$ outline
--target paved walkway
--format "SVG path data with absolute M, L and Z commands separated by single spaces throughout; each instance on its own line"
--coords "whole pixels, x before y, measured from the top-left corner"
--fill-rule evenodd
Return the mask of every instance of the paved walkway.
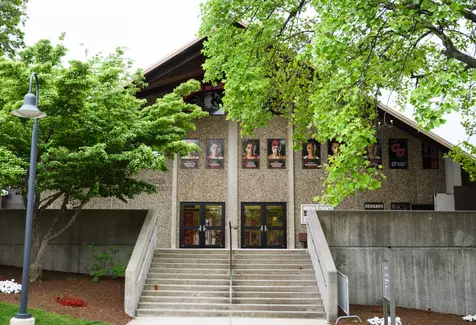
M 260 318 L 232 317 L 234 318 L 220 317 L 137 317 L 126 325 L 326 325 L 329 323 L 325 320 L 307 319 L 282 319 Z

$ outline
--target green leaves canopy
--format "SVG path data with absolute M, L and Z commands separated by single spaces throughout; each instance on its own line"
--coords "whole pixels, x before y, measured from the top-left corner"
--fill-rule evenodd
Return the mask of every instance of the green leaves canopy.
M 242 123 L 244 133 L 249 133 L 257 127 L 266 126 L 274 113 L 291 114 L 295 132 L 294 141 L 297 146 L 306 138 L 313 137 L 322 143 L 333 138 L 342 143 L 339 155 L 330 159 L 331 164 L 327 166 L 326 192 L 319 200 L 335 204 L 359 190 L 378 188 L 384 176 L 377 169 L 367 168 L 368 163 L 364 156 L 368 145 L 375 142 L 376 101 L 382 90 L 397 94 L 399 106 L 410 104 L 415 108 L 414 116 L 421 126 L 430 129 L 442 124 L 445 112 L 458 111 L 465 117 L 464 125 L 468 135 L 473 135 L 476 125 L 474 117 L 476 66 L 474 47 L 476 43 L 476 18 L 474 1 L 466 0 L 433 1 L 423 0 L 384 1 L 380 0 L 345 1 L 337 0 L 226 0 L 208 0 L 202 7 L 202 25 L 199 33 L 207 37 L 204 52 L 207 57 L 205 64 L 206 79 L 212 81 L 225 81 L 225 107 L 230 117 Z M 474 147 L 466 143 L 465 152 L 474 152 Z M 452 158 L 463 163 L 457 155 Z M 236 22 L 247 21 L 243 26 Z
M 14 55 L 14 51 L 23 45 L 23 33 L 21 30 L 19 25 L 24 22 L 27 0 L 0 0 L 0 56 L 6 54 L 10 56 Z
M 190 146 L 181 141 L 188 130 L 194 130 L 193 120 L 205 115 L 198 106 L 185 104 L 182 97 L 200 88 L 198 81 L 191 81 L 178 87 L 174 92 L 157 101 L 154 105 L 144 108 L 145 102 L 136 98 L 135 92 L 145 84 L 141 72 L 130 73 L 131 63 L 124 59 L 121 49 L 106 57 L 97 56 L 86 62 L 72 61 L 65 67 L 61 62 L 66 50 L 62 45 L 54 46 L 48 41 L 41 41 L 19 53 L 19 60 L 0 59 L 0 166 L 7 165 L 18 173 L 9 172 L 9 178 L 0 174 L 2 185 L 16 186 L 25 189 L 26 184 L 22 183 L 23 168 L 18 172 L 19 167 L 27 167 L 29 162 L 32 121 L 12 116 L 9 112 L 20 107 L 28 87 L 30 74 L 34 71 L 38 74 L 40 83 L 39 108 L 48 114 L 47 118 L 39 120 L 39 143 L 38 156 L 37 197 L 42 193 L 54 193 L 49 197 L 41 201 L 40 209 L 52 203 L 51 199 L 63 194 L 63 204 L 71 203 L 78 207 L 94 197 L 114 197 L 125 200 L 141 193 L 155 193 L 155 186 L 136 178 L 141 169 L 166 170 L 166 158 L 171 157 L 176 153 L 184 154 L 190 150 Z

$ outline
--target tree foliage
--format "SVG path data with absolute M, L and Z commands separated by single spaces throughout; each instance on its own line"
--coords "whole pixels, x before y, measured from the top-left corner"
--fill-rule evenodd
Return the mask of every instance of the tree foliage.
M 469 137 L 475 134 L 476 30 L 476 6 L 473 0 L 364 0 L 360 1 L 322 0 L 228 0 L 208 0 L 202 7 L 201 35 L 207 36 L 204 52 L 207 57 L 205 64 L 206 79 L 212 81 L 225 81 L 225 108 L 232 119 L 241 121 L 244 133 L 249 133 L 257 127 L 266 126 L 275 113 L 292 114 L 296 145 L 308 137 L 313 137 L 322 143 L 333 138 L 342 143 L 339 156 L 331 158 L 327 168 L 326 190 L 319 200 L 336 204 L 356 191 L 378 188 L 383 177 L 379 169 L 367 168 L 368 162 L 364 156 L 367 145 L 375 142 L 376 103 L 383 90 L 396 94 L 398 104 L 404 108 L 408 103 L 415 107 L 414 116 L 421 126 L 429 130 L 443 123 L 445 113 L 459 111 L 464 118 L 463 124 Z M 467 152 L 475 152 L 475 147 L 466 142 L 462 144 L 459 153 L 452 155 L 453 159 L 465 163 L 464 167 L 475 177 L 474 160 Z M 236 22 L 246 20 L 245 28 Z
M 83 207 L 94 198 L 116 197 L 124 202 L 142 193 L 154 193 L 156 189 L 154 185 L 136 178 L 141 169 L 167 170 L 166 160 L 176 153 L 185 154 L 195 148 L 181 141 L 188 130 L 195 130 L 194 120 L 206 114 L 197 106 L 184 103 L 183 97 L 199 88 L 199 83 L 193 80 L 181 85 L 151 106 L 143 108 L 145 101 L 135 98 L 136 91 L 145 85 L 141 71 L 131 72 L 131 62 L 125 59 L 121 50 L 106 57 L 96 56 L 86 62 L 72 61 L 65 67 L 61 62 L 66 50 L 62 45 L 54 46 L 48 41 L 40 41 L 35 45 L 20 52 L 18 60 L 0 59 L 0 144 L 1 152 L 9 152 L 22 161 L 24 166 L 29 166 L 30 141 L 33 121 L 12 116 L 10 112 L 22 105 L 31 72 L 35 71 L 39 77 L 39 109 L 47 113 L 47 118 L 39 120 L 38 166 L 34 222 L 32 279 L 41 276 L 42 255 L 48 242 L 57 237 L 72 225 Z M 53 205 L 61 207 L 52 224 L 40 227 L 42 212 Z M 27 188 L 26 178 L 17 177 L 4 184 L 20 188 L 24 196 Z M 74 210 L 70 218 L 65 217 L 67 210 Z
M 0 0 L 0 56 L 6 55 L 12 56 L 15 50 L 23 45 L 23 33 L 20 28 L 20 25 L 24 22 L 27 0 Z

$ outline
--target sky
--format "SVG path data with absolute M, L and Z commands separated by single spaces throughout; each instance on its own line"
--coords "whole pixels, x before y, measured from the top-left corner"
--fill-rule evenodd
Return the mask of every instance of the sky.
M 56 43 L 62 32 L 66 33 L 65 44 L 69 51 L 66 59 L 85 59 L 86 48 L 90 56 L 101 52 L 105 54 L 113 52 L 115 48 L 120 47 L 125 49 L 126 56 L 134 60 L 134 67 L 145 69 L 184 46 L 195 38 L 200 24 L 200 0 L 136 0 L 132 1 L 118 0 L 83 0 L 79 1 L 65 0 L 29 0 L 27 7 L 27 20 L 24 28 L 26 45 L 31 45 L 41 39 L 48 39 Z M 465 133 L 459 122 L 458 115 L 452 114 L 445 125 L 433 131 L 451 143 L 456 144 L 460 141 L 467 140 Z M 383 100 L 384 104 L 392 106 L 391 101 Z M 411 117 L 411 112 L 406 110 L 405 115 Z M 470 142 L 476 143 L 476 139 Z

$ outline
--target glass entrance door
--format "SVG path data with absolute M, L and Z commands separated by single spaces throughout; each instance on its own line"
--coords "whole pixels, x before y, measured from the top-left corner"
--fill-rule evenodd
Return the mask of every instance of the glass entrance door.
M 242 203 L 241 214 L 242 221 L 241 224 L 241 248 L 286 248 L 287 244 L 286 227 L 286 203 Z
M 180 247 L 185 248 L 224 248 L 225 238 L 224 203 L 183 202 L 180 206 L 181 223 L 180 227 Z

